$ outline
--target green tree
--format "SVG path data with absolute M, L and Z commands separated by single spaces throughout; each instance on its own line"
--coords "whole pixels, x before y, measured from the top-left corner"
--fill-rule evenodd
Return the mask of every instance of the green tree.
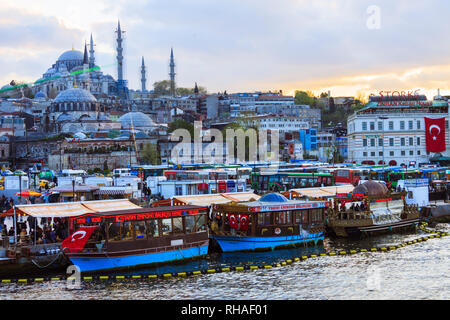
M 169 95 L 170 93 L 170 81 L 168 80 L 161 80 L 163 81 L 158 81 L 153 84 L 154 90 L 154 95 L 156 96 Z
M 315 99 L 314 94 L 310 91 L 295 91 L 295 104 L 302 105 L 307 105 L 311 106 L 315 105 Z
M 194 136 L 194 126 L 193 124 L 181 119 L 179 119 L 169 123 L 167 132 L 170 133 L 171 133 L 177 129 L 184 129 L 188 130 L 191 135 L 192 139 Z
M 141 158 L 143 161 L 152 165 L 157 165 L 161 163 L 160 158 L 160 156 L 157 144 L 151 143 L 146 143 L 143 148 L 141 152 Z

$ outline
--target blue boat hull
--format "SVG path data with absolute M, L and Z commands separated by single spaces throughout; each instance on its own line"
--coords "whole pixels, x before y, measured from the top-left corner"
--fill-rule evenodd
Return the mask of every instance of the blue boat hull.
M 114 257 L 85 257 L 69 256 L 69 258 L 74 265 L 78 266 L 81 272 L 119 269 L 130 268 L 160 263 L 173 262 L 175 261 L 199 257 L 207 254 L 209 245 L 205 245 L 203 246 L 162 252 L 124 256 Z
M 324 240 L 324 232 L 314 233 L 310 234 L 306 237 L 301 235 L 286 236 L 270 237 L 253 237 L 231 236 L 212 236 L 217 242 L 221 248 L 223 252 L 244 251 L 259 249 L 274 249 L 275 247 L 282 246 L 293 245 L 313 241 L 316 243 L 320 240 Z

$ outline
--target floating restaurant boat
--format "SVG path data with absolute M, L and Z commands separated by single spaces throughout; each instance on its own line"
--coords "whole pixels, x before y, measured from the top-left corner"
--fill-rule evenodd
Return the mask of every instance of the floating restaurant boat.
M 65 254 L 74 265 L 78 266 L 81 272 L 93 272 L 103 270 L 123 269 L 160 264 L 201 257 L 207 254 L 209 246 L 209 240 L 207 228 L 207 207 L 193 206 L 142 208 L 128 210 L 90 213 L 74 219 L 74 224 L 78 229 L 62 243 Z
M 328 210 L 328 222 L 327 226 L 330 232 L 339 237 L 359 236 L 363 234 L 370 234 L 390 231 L 394 231 L 407 228 L 416 228 L 420 220 L 419 206 L 415 204 L 407 204 L 405 198 L 407 192 L 390 193 L 384 184 L 369 180 L 355 188 L 351 193 L 337 194 Z
M 221 204 L 214 205 L 210 234 L 213 242 L 217 244 L 222 252 L 261 250 L 271 250 L 284 247 L 291 247 L 301 244 L 316 244 L 323 240 L 325 228 L 324 223 L 325 212 L 327 201 L 311 201 L 289 200 L 283 195 L 275 193 L 268 193 L 256 201 Z

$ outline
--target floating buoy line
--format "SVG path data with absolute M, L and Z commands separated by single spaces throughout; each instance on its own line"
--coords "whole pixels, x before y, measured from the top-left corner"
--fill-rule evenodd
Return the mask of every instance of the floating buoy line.
M 122 275 L 103 275 L 81 276 L 78 280 L 87 282 L 96 280 L 105 281 L 145 280 L 168 279 L 175 277 L 181 278 L 191 276 L 229 272 L 242 272 L 247 270 L 266 269 L 270 269 L 290 265 L 294 263 L 324 256 L 338 256 L 353 255 L 358 253 L 377 252 L 386 252 L 400 249 L 409 245 L 412 245 L 426 241 L 430 239 L 441 238 L 449 235 L 449 232 L 443 232 L 427 229 L 428 223 L 422 222 L 418 229 L 431 235 L 400 243 L 402 244 L 379 247 L 374 247 L 366 249 L 346 250 L 330 251 L 325 253 L 305 255 L 281 261 L 277 263 L 262 265 L 252 265 L 236 266 L 213 268 L 182 272 L 159 274 Z M 73 276 L 63 276 L 61 277 L 22 278 L 16 279 L 2 279 L 0 283 L 4 284 L 13 283 L 22 284 L 39 283 L 49 281 L 75 281 L 78 279 Z

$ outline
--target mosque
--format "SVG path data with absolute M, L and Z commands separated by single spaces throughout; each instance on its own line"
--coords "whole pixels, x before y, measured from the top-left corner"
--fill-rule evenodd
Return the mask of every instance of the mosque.
M 44 96 L 53 99 L 62 91 L 77 87 L 88 91 L 97 98 L 112 96 L 119 96 L 123 99 L 128 99 L 128 94 L 127 81 L 123 79 L 123 73 L 122 69 L 123 63 L 122 32 L 120 26 L 120 22 L 118 22 L 117 32 L 117 54 L 118 76 L 117 82 L 110 74 L 104 74 L 96 63 L 95 58 L 94 41 L 91 33 L 88 55 L 88 45 L 85 42 L 84 53 L 73 48 L 61 54 L 54 64 L 36 81 L 33 87 L 33 93 L 38 96 L 42 97 Z

